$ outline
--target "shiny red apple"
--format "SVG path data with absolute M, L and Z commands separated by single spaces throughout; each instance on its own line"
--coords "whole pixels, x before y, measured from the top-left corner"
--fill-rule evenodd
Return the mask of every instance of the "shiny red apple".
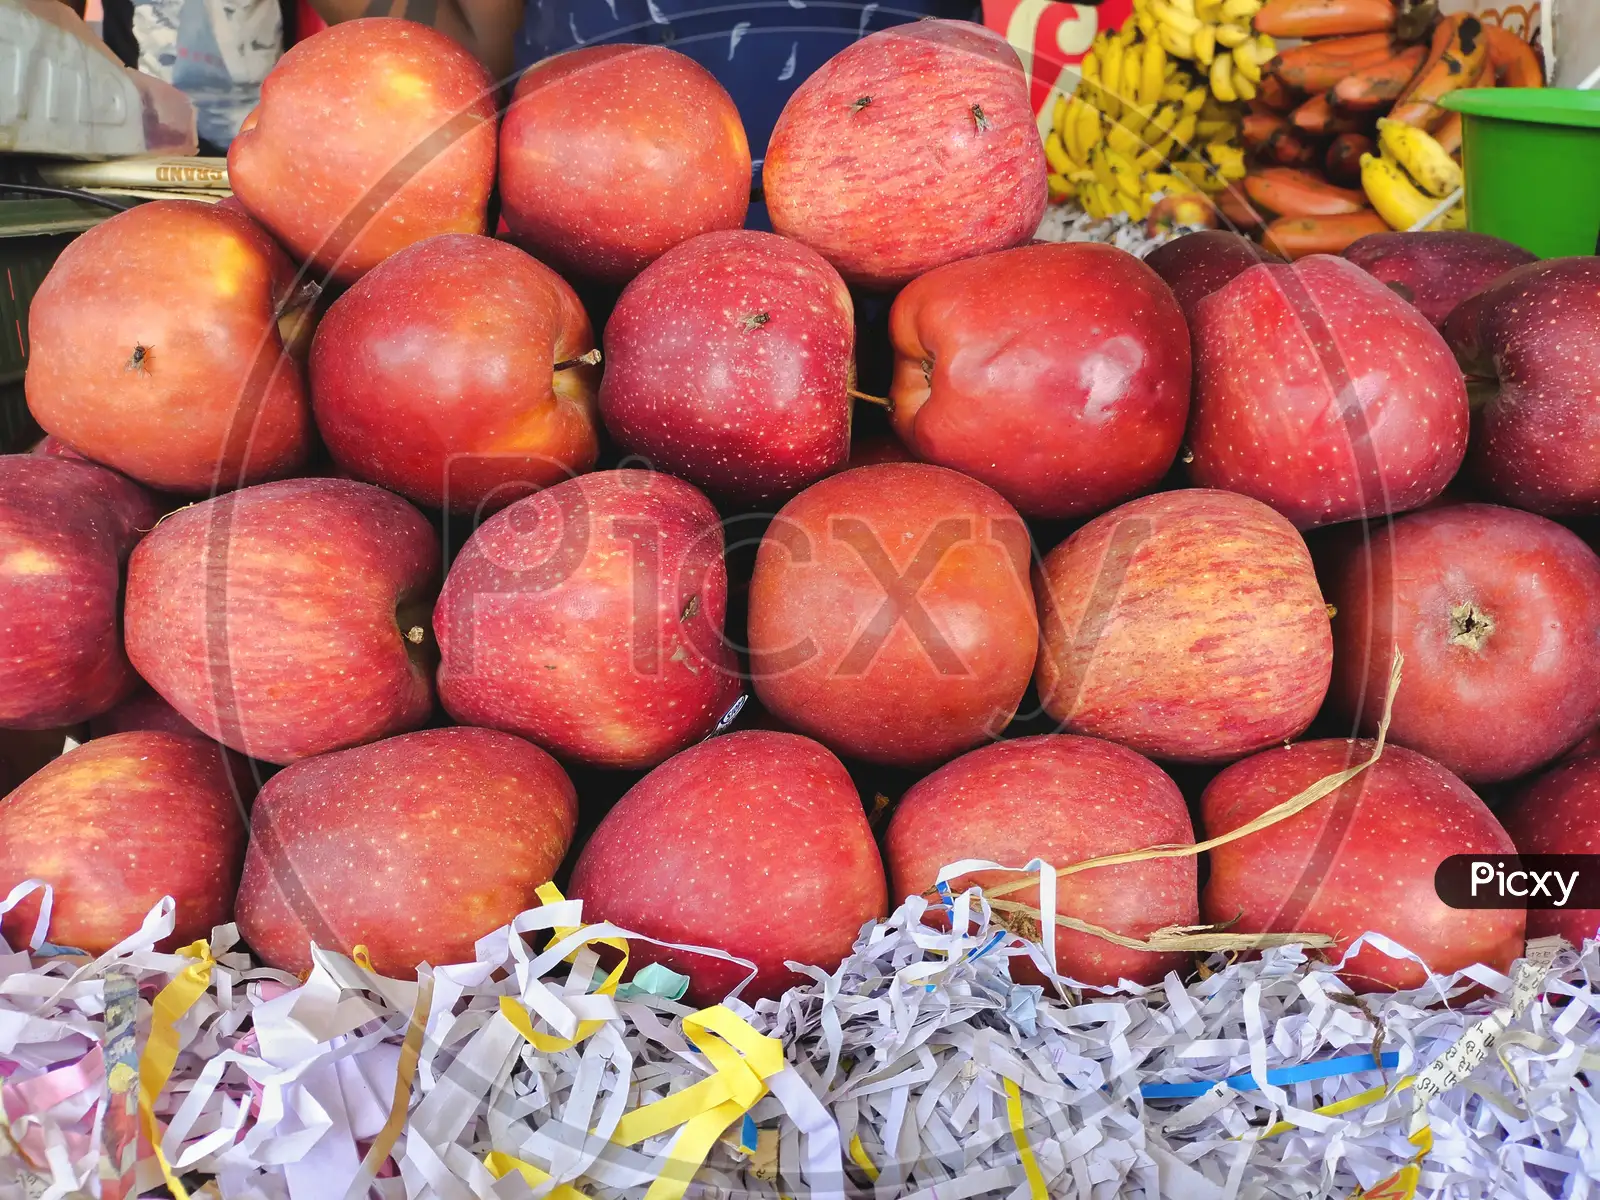
M 35 295 L 29 314 L 30 351 L 26 379 L 28 407 L 42 428 L 66 446 L 154 488 L 196 495 L 293 474 L 307 457 L 312 425 L 299 361 L 286 350 L 284 335 L 310 298 L 297 291 L 293 264 L 263 231 L 247 218 L 198 201 L 174 200 L 141 204 L 80 235 L 64 250 Z
M 1250 239 L 1234 232 L 1222 230 L 1198 230 L 1159 245 L 1144 256 L 1143 261 L 1169 285 L 1186 318 L 1192 320 L 1198 303 L 1252 266 L 1283 261 Z
M 560 270 L 618 283 L 626 281 L 667 250 L 699 234 L 743 227 L 751 192 L 751 155 L 744 128 L 732 98 L 708 70 L 683 53 L 661 46 L 614 44 L 576 49 L 538 62 L 520 77 L 499 138 L 499 182 L 506 224 L 519 244 Z
M 985 484 L 941 467 L 917 463 L 890 463 L 847 470 L 816 483 L 783 507 L 761 541 L 750 586 L 749 625 L 751 676 L 757 696 L 776 718 L 845 754 L 877 762 L 911 766 L 935 763 L 998 735 L 1016 712 L 1034 665 L 1038 625 L 1027 583 L 1029 536 L 1015 509 Z
M 1047 735 L 1004 741 L 966 753 L 920 781 L 903 796 L 886 831 L 885 852 L 896 898 L 928 892 L 942 867 L 965 859 L 981 859 L 1018 867 L 1037 857 L 1056 869 L 1099 856 L 1195 840 L 1187 808 L 1176 783 L 1146 758 L 1111 742 L 1067 735 Z M 1058 879 L 1056 911 L 1130 937 L 1144 937 L 1163 927 L 1195 925 L 1198 911 L 1195 858 L 1181 857 L 1095 868 Z M 1056 933 L 1057 972 L 1087 985 L 1114 985 L 1121 979 L 1154 984 L 1169 971 L 1185 969 L 1184 956 L 1131 950 L 1094 935 L 1061 928 Z M 952 891 L 1024 878 L 1016 874 L 980 871 L 949 881 Z M 1038 908 L 1037 883 L 998 900 Z M 1013 977 L 1032 983 L 1039 974 L 1024 958 L 1011 959 Z M 1031 926 L 1002 909 L 998 918 L 1038 940 L 1037 917 Z
M 580 855 L 571 879 L 571 894 L 583 902 L 586 921 L 606 920 L 659 940 L 718 949 L 755 963 L 757 976 L 741 995 L 745 1001 L 777 996 L 803 978 L 784 966 L 789 960 L 833 971 L 849 952 L 862 925 L 887 913 L 883 865 L 853 782 L 841 763 L 817 742 L 794 734 L 756 730 L 723 735 L 692 747 L 650 772 L 608 812 Z M 629 953 L 634 967 L 657 961 L 690 976 L 689 997 L 694 1004 L 716 1004 L 750 972 L 735 963 L 631 940 Z
M 666 252 L 628 285 L 605 327 L 606 367 L 600 390 L 600 410 L 610 434 L 628 451 L 729 501 L 744 504 L 782 499 L 843 464 L 849 453 L 855 332 L 853 305 L 843 280 L 822 257 L 799 243 L 760 231 L 705 233 Z
M 406 248 L 368 273 L 333 304 L 318 326 L 309 364 L 317 425 L 336 464 L 351 476 L 388 487 L 424 505 L 468 512 L 492 510 L 591 467 L 599 451 L 593 398 L 599 370 L 576 360 L 594 349 L 593 335 L 581 301 L 560 276 L 513 246 L 490 238 L 460 234 L 431 238 Z
M 149 492 L 116 473 L 81 460 L 26 454 L 0 456 L 0 728 L 42 730 L 75 724 L 105 711 L 133 690 L 138 681 L 123 650 L 120 619 L 123 568 L 134 545 L 156 522 L 160 510 Z
M 1516 267 L 1537 261 L 1537 256 L 1508 241 L 1485 234 L 1458 230 L 1378 233 L 1362 237 L 1345 249 L 1342 256 L 1364 269 L 1416 307 L 1436 327 L 1442 329 L 1448 316 L 1461 301 Z
M 737 666 L 722 633 L 727 604 L 727 580 L 719 515 L 702 494 L 677 478 L 647 471 L 617 470 L 584 475 L 518 502 L 480 526 L 453 562 L 432 621 L 441 653 L 438 680 L 441 702 L 457 722 L 503 729 L 528 738 L 564 757 L 606 767 L 638 769 L 652 766 L 708 734 L 739 694 Z
M 1427 755 L 1472 784 L 1507 780 L 1543 765 L 1600 724 L 1600 559 L 1577 536 L 1549 519 L 1500 506 L 1466 503 L 1406 515 L 1351 542 L 1323 568 L 1336 614 L 1333 702 L 1340 713 L 1360 718 L 1363 731 L 1376 731 L 1395 652 L 1405 655 L 1389 737 Z
M 1476 409 L 1468 470 L 1498 500 L 1550 516 L 1600 514 L 1600 340 L 1595 333 L 1600 317 L 1600 257 L 1572 257 L 1535 263 L 1513 270 L 1457 306 L 1446 324 L 1445 334 L 1468 375 L 1487 382 L 1487 395 Z
M 237 794 L 221 748 L 201 739 L 144 730 L 95 739 L 50 762 L 0 802 L 0 894 L 27 879 L 40 879 L 53 887 L 49 941 L 98 955 L 137 931 L 150 910 L 166 895 L 175 900 L 174 931 L 161 945 L 167 950 L 209 936 L 213 926 L 229 921 L 245 845 L 243 805 L 250 797 Z M 4 917 L 3 930 L 8 944 L 26 945 L 35 925 L 41 896 L 35 892 Z
M 488 202 L 495 178 L 496 114 L 494 83 L 479 62 L 457 42 L 423 23 L 384 17 L 342 21 L 289 48 L 262 83 L 260 102 L 228 149 L 228 178 L 235 197 L 298 259 L 347 283 L 410 244 L 441 233 L 485 233 Z
M 890 334 L 896 351 L 890 410 L 898 436 L 920 457 L 975 477 L 995 488 L 1027 516 L 1059 518 L 1097 513 L 1156 484 L 1171 467 L 1181 443 L 1188 412 L 1191 367 L 1188 328 L 1169 288 L 1134 256 L 1104 244 L 1036 244 L 948 264 L 917 278 L 898 294 L 891 311 Z
M 1231 492 L 1198 489 L 1169 492 L 1134 500 L 1088 523 L 1047 554 L 1035 575 L 1042 627 L 1037 680 L 1043 708 L 1069 731 L 1110 739 L 1154 758 L 1190 762 L 1226 762 L 1299 735 L 1316 715 L 1328 687 L 1333 652 L 1328 615 L 1305 542 L 1287 520 L 1260 502 Z
M 565 855 L 576 825 L 577 803 L 572 783 L 553 758 L 528 742 L 504 733 L 467 727 L 420 731 L 303 761 L 280 772 L 263 788 L 252 812 L 249 848 L 239 889 L 237 918 L 240 931 L 262 962 L 299 973 L 311 967 L 311 944 L 347 953 L 364 944 L 376 971 L 408 978 L 421 962 L 437 965 L 472 961 L 474 942 L 536 904 L 536 888 L 549 881 Z
M 817 249 L 850 282 L 876 288 L 893 288 L 942 263 L 1026 243 L 1036 231 L 1046 206 L 1046 165 L 1017 52 L 999 35 L 971 22 L 927 19 L 869 34 L 834 56 L 795 90 L 778 118 L 763 163 L 763 189 L 773 229 Z
M 418 727 L 432 713 L 431 656 L 426 627 L 438 577 L 440 553 L 434 532 L 422 515 L 397 496 L 371 485 L 339 479 L 304 479 L 265 484 L 194 505 L 167 517 L 140 545 L 129 565 L 124 634 L 134 667 L 180 714 L 209 736 L 249 756 L 281 764 Z
M 1600 757 L 1586 757 L 1560 765 L 1528 784 L 1499 816 L 1520 855 L 1600 855 Z M 1600 910 L 1576 908 L 1533 908 L 1527 913 L 1527 934 L 1530 939 L 1557 934 L 1581 950 L 1586 940 L 1600 936 Z
M 1422 958 L 1432 972 L 1443 974 L 1480 962 L 1504 972 L 1523 951 L 1525 914 L 1522 910 L 1464 910 L 1448 907 L 1435 891 L 1435 871 L 1452 854 L 1512 854 L 1512 841 L 1483 802 L 1458 778 L 1425 756 L 1390 744 L 1377 764 L 1300 813 L 1209 852 L 1212 870 L 1201 900 L 1202 921 L 1231 923 L 1231 933 L 1303 932 L 1333 935 L 1339 955 L 1363 932 L 1380 932 Z M 1207 788 L 1201 800 L 1201 821 L 1207 838 L 1231 831 L 1329 776 L 1370 758 L 1372 743 L 1329 739 L 1268 750 L 1225 769 Z M 1342 978 L 1360 992 L 1419 987 L 1427 977 L 1420 965 L 1366 948 L 1347 965 Z
M 1253 266 L 1198 303 L 1194 310 L 1195 386 L 1189 436 L 1191 478 L 1199 485 L 1234 490 L 1270 504 L 1301 528 L 1416 509 L 1441 492 L 1455 474 L 1467 449 L 1468 407 L 1464 381 L 1442 338 L 1421 314 L 1361 268 L 1333 256 L 1313 255 L 1291 264 Z

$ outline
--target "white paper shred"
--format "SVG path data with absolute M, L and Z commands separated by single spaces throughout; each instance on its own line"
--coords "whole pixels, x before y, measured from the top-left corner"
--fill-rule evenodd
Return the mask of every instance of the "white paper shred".
M 1106 243 L 1129 252 L 1141 258 L 1161 244 L 1193 231 L 1199 227 L 1181 226 L 1151 234 L 1145 220 L 1132 218 L 1124 213 L 1117 213 L 1104 220 L 1094 218 L 1074 203 L 1049 204 L 1034 237 L 1047 242 L 1077 242 L 1086 241 Z
M 1412 1089 L 1381 1091 L 1426 1069 L 1490 1016 L 1499 1034 L 1475 1066 L 1458 1050 L 1429 1076 L 1441 1089 L 1424 1107 L 1432 1138 L 1415 1194 L 1440 1200 L 1600 1196 L 1600 1109 L 1583 1076 L 1600 1065 L 1600 943 L 1544 955 L 1512 977 L 1476 967 L 1407 993 L 1353 998 L 1330 965 L 1289 947 L 1233 964 L 1213 956 L 1205 979 L 1109 989 L 1012 985 L 1006 960 L 1018 956 L 1047 967 L 1046 953 L 993 924 L 981 894 L 949 897 L 946 930 L 925 922 L 929 904 L 918 898 L 864 929 L 852 955 L 833 974 L 806 967 L 807 982 L 774 1001 L 725 1006 L 782 1045 L 785 1065 L 766 1081 L 768 1090 L 710 1151 L 687 1196 L 946 1199 L 1030 1196 L 1021 1148 L 1007 1115 L 1007 1082 L 1021 1091 L 1025 1140 L 1052 1197 L 1216 1199 L 1343 1196 L 1386 1179 L 1414 1158 Z M 582 925 L 579 902 L 536 908 L 478 943 L 476 962 L 422 969 L 420 981 L 381 979 L 343 955 L 319 949 L 306 982 L 252 963 L 230 925 L 214 931 L 212 984 L 180 1022 L 177 1069 L 156 1103 L 167 1158 L 191 1185 L 213 1178 L 223 1200 L 530 1200 L 571 1182 L 587 1197 L 639 1200 L 662 1171 L 678 1129 L 624 1148 L 609 1141 L 622 1115 L 709 1078 L 714 1069 L 685 1035 L 677 979 L 658 969 L 616 998 L 593 993 L 610 964 L 590 941 L 623 931 Z M 151 949 L 171 928 L 171 904 L 162 904 L 138 935 L 97 961 L 53 949 L 0 951 L 0 1184 L 0 1198 L 97 1196 L 108 1092 L 104 1039 L 107 980 L 138 979 L 141 1048 L 153 998 L 190 960 Z M 360 1165 L 389 1118 L 406 1028 L 425 1003 L 426 1025 L 402 1132 L 372 1181 Z M 501 996 L 516 996 L 548 1037 L 595 1031 L 569 1050 L 536 1052 L 501 1011 Z M 1278 1081 L 1268 1072 L 1375 1052 L 1393 1066 Z M 551 1176 L 533 1187 L 515 1170 L 498 1180 L 484 1162 L 495 1150 Z M 1313 1110 L 1377 1087 L 1378 1101 L 1337 1116 Z M 1182 1099 L 1144 1099 L 1142 1086 L 1195 1085 Z M 1367 935 L 1369 952 L 1411 957 L 1387 937 Z M 142 1161 L 140 1186 L 160 1185 L 153 1161 Z M 1256 1087 L 1221 1082 L 1250 1074 Z

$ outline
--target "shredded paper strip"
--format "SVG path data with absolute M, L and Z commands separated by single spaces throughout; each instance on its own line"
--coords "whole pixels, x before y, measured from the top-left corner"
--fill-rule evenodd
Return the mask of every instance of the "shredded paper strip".
M 1583 1076 L 1600 1065 L 1600 946 L 1536 942 L 1510 978 L 1480 966 L 1403 994 L 1353 997 L 1329 964 L 1289 946 L 1233 963 L 1213 955 L 1195 981 L 1106 989 L 1012 984 L 1007 960 L 1027 959 L 1051 976 L 1048 946 L 1028 944 L 995 923 L 980 892 L 946 896 L 937 928 L 921 898 L 863 929 L 852 955 L 832 974 L 813 968 L 780 1000 L 696 1010 L 679 1001 L 685 980 L 656 966 L 624 984 L 627 931 L 583 924 L 581 904 L 545 890 L 546 903 L 480 941 L 475 962 L 422 969 L 416 981 L 383 978 L 354 956 L 318 950 L 306 981 L 253 963 L 230 926 L 174 954 L 153 949 L 173 928 L 170 901 L 153 910 L 139 933 L 97 960 L 48 945 L 40 929 L 31 947 L 0 953 L 0 1197 L 116 1199 L 163 1185 L 177 1197 L 199 1186 L 228 1200 L 453 1200 L 914 1197 L 918 1200 L 1295 1197 L 1573 1198 L 1600 1194 L 1600 1110 Z M 1358 944 L 1388 956 L 1414 957 L 1387 938 L 1370 934 Z M 3 907 L 42 886 L 22 884 Z

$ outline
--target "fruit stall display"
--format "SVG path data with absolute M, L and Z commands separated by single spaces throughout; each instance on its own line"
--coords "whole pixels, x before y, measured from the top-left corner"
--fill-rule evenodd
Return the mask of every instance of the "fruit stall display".
M 1119 216 L 1166 225 L 1219 224 L 1262 234 L 1264 243 L 1284 256 L 1341 252 L 1359 237 L 1386 230 L 1464 229 L 1461 162 L 1462 118 L 1438 105 L 1449 92 L 1464 88 L 1543 86 L 1539 55 L 1517 34 L 1467 13 L 1440 16 L 1431 0 L 1135 0 L 1133 13 L 1121 29 L 1102 31 L 1080 65 L 1081 81 L 1072 95 L 1055 98 L 1047 141 L 1052 199 L 1075 203 L 1096 220 Z
M 1435 884 L 1445 859 L 1600 851 L 1600 561 L 1587 540 L 1600 507 L 1600 259 L 1545 260 L 1465 230 L 1385 231 L 1290 264 L 1237 233 L 1209 229 L 1168 240 L 1143 260 L 1106 244 L 1035 242 L 1064 149 L 1092 164 L 1087 204 L 1125 195 L 1100 93 L 1067 102 L 1071 135 L 1041 142 L 1016 53 L 978 25 L 933 19 L 860 38 L 794 91 L 761 168 L 771 233 L 746 228 L 751 157 L 735 107 L 709 73 L 665 46 L 586 47 L 530 69 L 497 121 L 490 79 L 467 53 L 431 29 L 387 17 L 334 25 L 284 55 L 229 157 L 230 199 L 145 203 L 86 231 L 66 248 L 32 303 L 26 400 L 46 439 L 0 461 L 0 767 L 0 1195 L 259 1199 L 1105 1196 L 1585 1196 L 1599 1178 L 1587 1073 L 1600 1065 L 1600 908 L 1453 907 Z M 1252 178 L 1242 139 L 1291 37 L 1364 36 L 1377 0 L 1319 0 L 1342 24 L 1286 26 L 1306 0 L 1150 1 L 1096 64 L 1162 151 L 1207 135 L 1194 195 Z M 1428 34 L 1441 55 L 1487 53 L 1462 21 Z M 1405 163 L 1416 139 L 1386 124 L 1378 139 Z

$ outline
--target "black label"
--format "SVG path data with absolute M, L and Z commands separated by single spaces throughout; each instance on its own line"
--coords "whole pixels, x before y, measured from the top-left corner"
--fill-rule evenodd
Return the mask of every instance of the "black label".
M 1581 854 L 1511 855 L 1454 855 L 1442 861 L 1435 874 L 1435 886 L 1438 897 L 1448 906 L 1459 909 L 1600 909 L 1600 855 Z

